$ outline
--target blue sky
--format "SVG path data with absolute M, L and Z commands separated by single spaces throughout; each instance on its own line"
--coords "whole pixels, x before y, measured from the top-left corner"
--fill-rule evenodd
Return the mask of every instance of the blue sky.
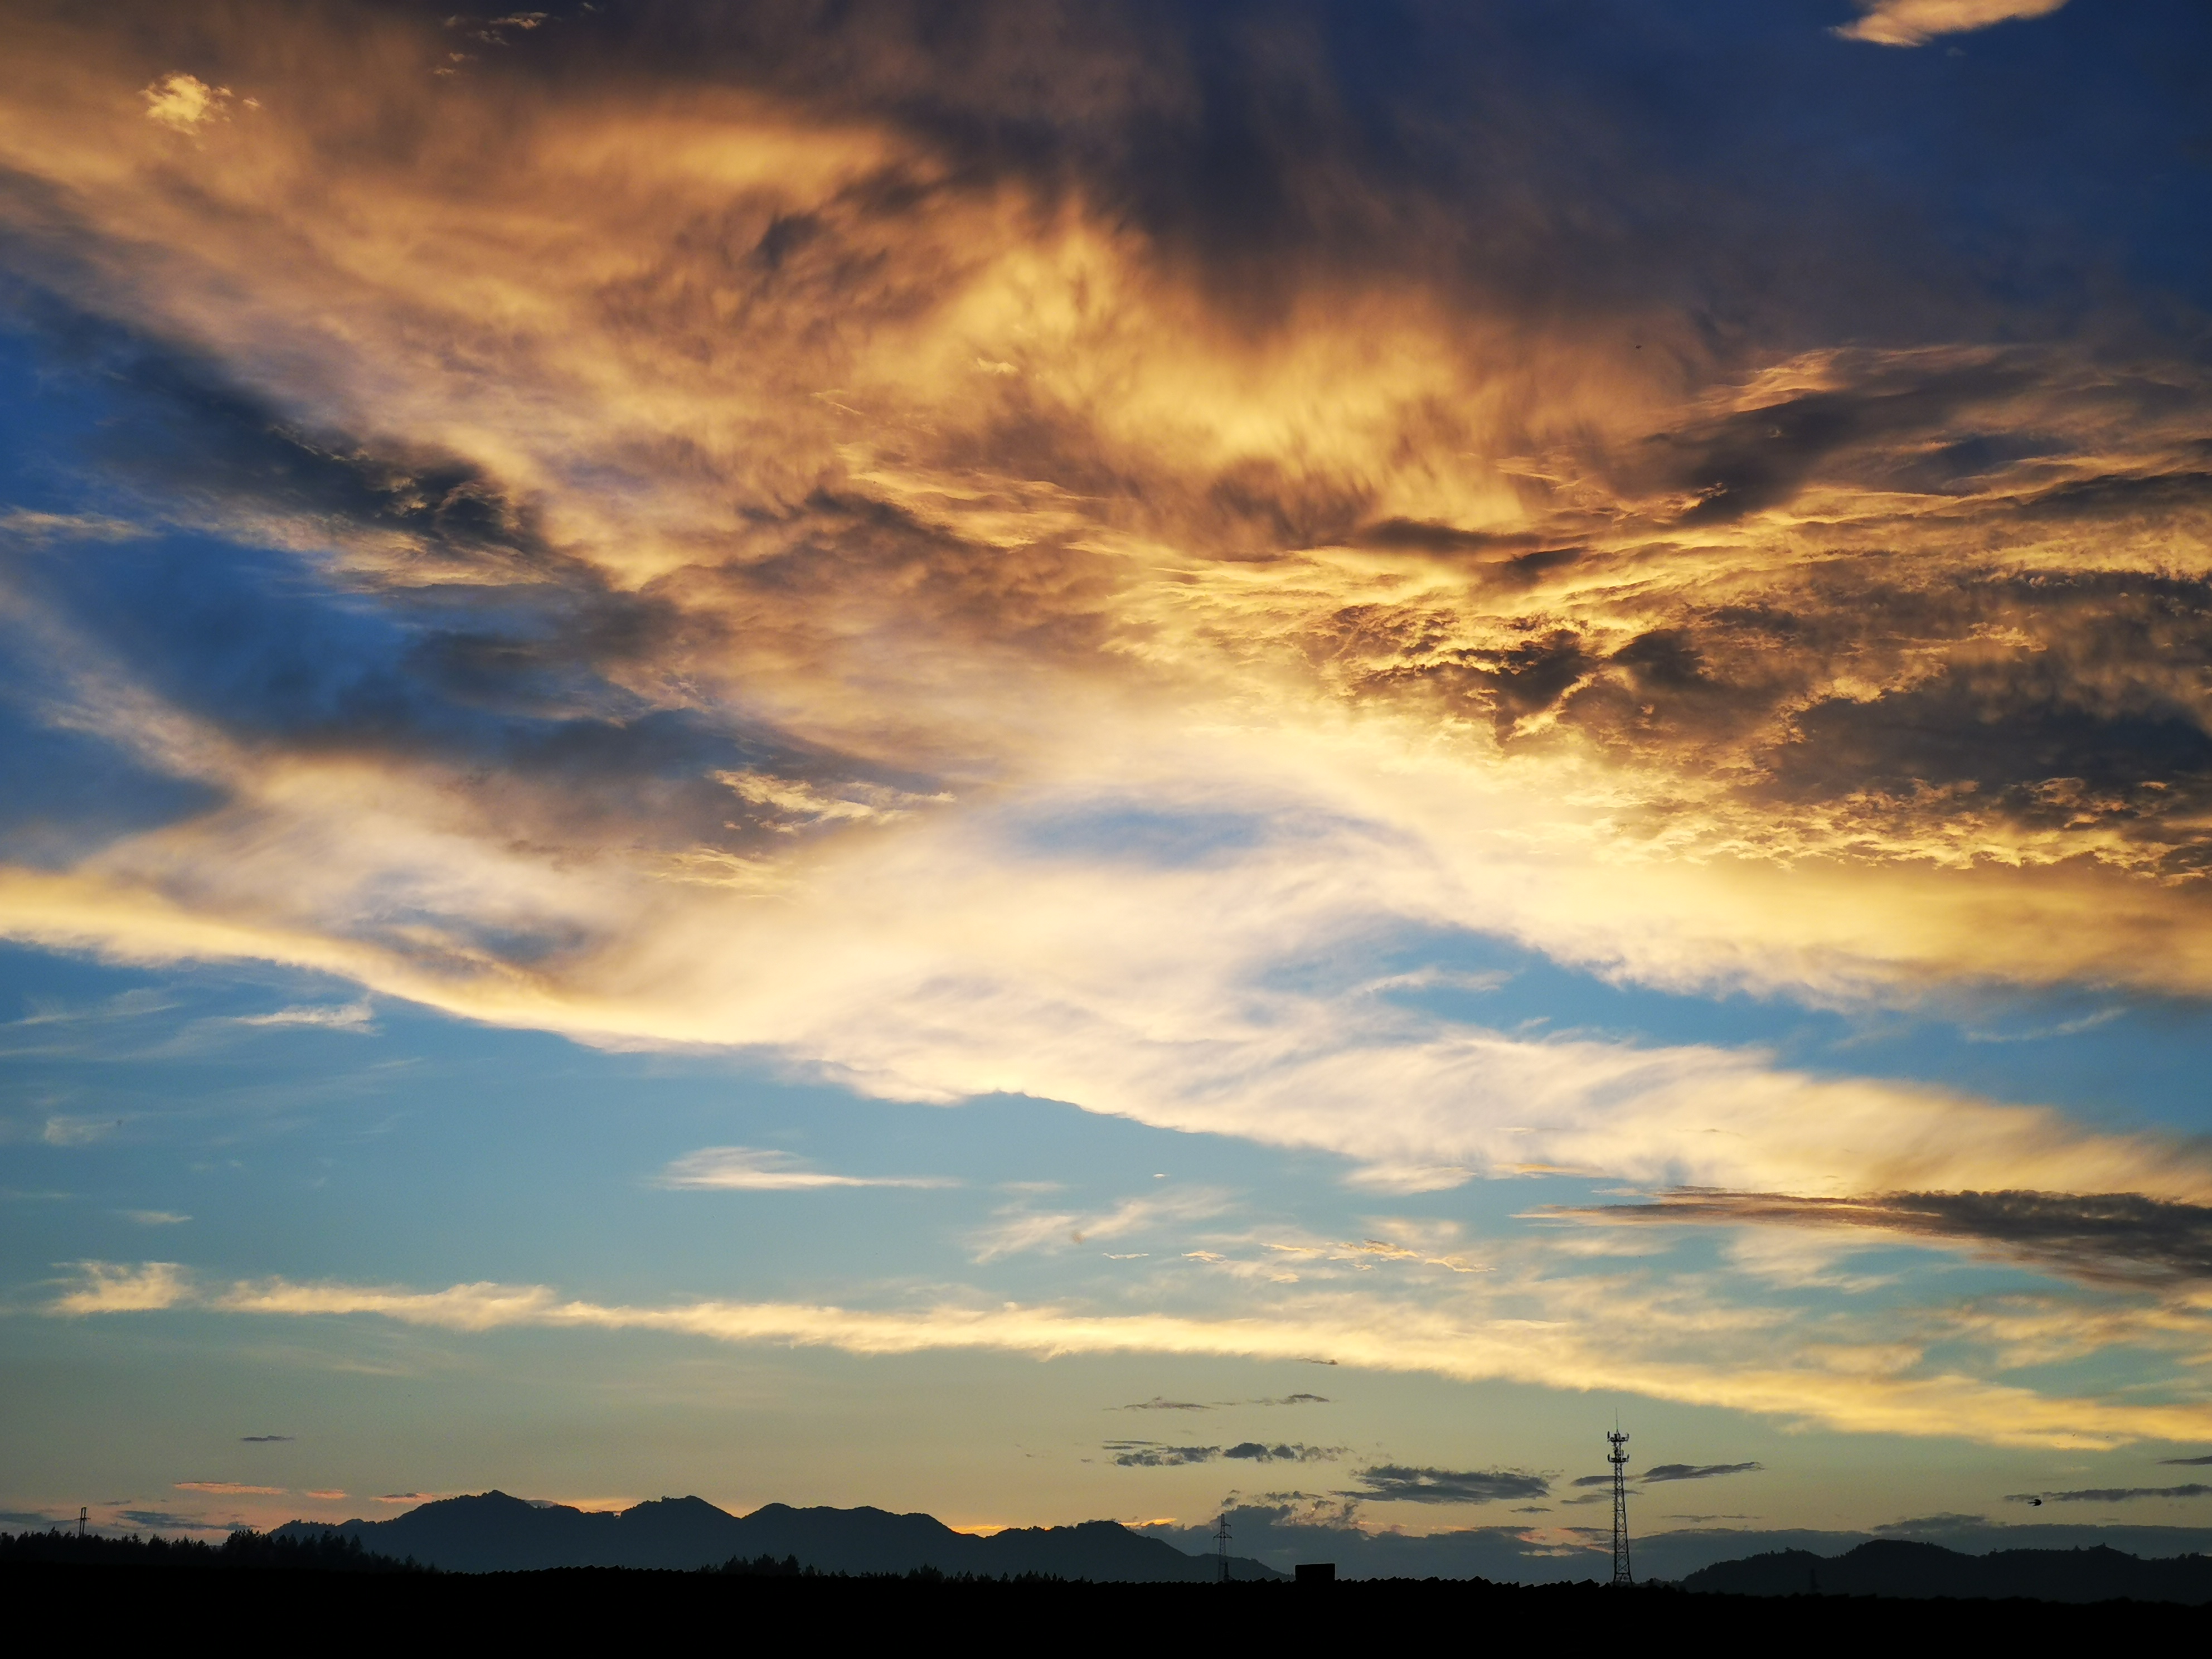
M 1268 1526 L 1457 1534 L 1468 1570 L 1569 1571 L 1613 1414 L 1634 1433 L 1646 1531 L 2024 1525 L 2207 1528 L 2212 1111 L 2203 1091 L 2212 757 L 2206 21 L 2198 8 L 1947 1 L 1657 6 L 981 9 L 950 34 L 888 0 L 836 27 L 775 5 L 714 18 L 647 4 L 473 20 L 401 7 L 272 4 L 220 29 L 31 7 L 0 91 L 0 1191 L 9 1514 L 185 1529 L 391 1511 L 428 1493 L 885 1504 L 981 1527 L 1112 1516 L 1183 1533 L 1230 1503 Z

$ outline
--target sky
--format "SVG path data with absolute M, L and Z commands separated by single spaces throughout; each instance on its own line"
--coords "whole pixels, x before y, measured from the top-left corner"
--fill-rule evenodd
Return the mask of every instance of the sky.
M 1356 1558 L 1579 1576 L 1609 1540 L 1604 1431 L 1629 1431 L 1638 1534 L 1870 1534 L 2212 1541 L 2212 14 L 2190 0 L 1500 0 L 1497 4 L 611 0 L 481 17 L 404 3 L 3 4 L 0 150 L 0 1522 L 195 1532 L 368 1515 L 489 1487 L 600 1508 L 665 1495 L 925 1510 L 968 1528 L 1119 1518 L 1193 1546 L 1213 1516 Z

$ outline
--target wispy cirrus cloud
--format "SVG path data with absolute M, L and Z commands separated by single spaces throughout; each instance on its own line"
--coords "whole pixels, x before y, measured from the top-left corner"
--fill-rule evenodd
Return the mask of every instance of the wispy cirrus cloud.
M 793 1191 L 847 1188 L 939 1188 L 957 1184 L 945 1178 L 910 1176 L 855 1176 L 811 1169 L 794 1156 L 780 1151 L 736 1146 L 703 1148 L 672 1161 L 656 1179 L 655 1185 L 673 1189 Z
M 1638 1484 L 1662 1484 L 1678 1481 L 1705 1480 L 1744 1473 L 1763 1471 L 1765 1466 L 1757 1461 L 1728 1464 L 1698 1465 L 1679 1463 L 1662 1463 L 1630 1474 L 1629 1479 Z M 1575 1478 L 1571 1484 L 1577 1488 L 1610 1487 L 1613 1478 L 1611 1474 L 1593 1474 Z
M 2024 1191 L 1879 1194 L 1851 1198 L 1800 1197 L 1772 1193 L 1677 1192 L 1646 1204 L 1601 1206 L 1548 1213 L 1601 1224 L 1737 1224 L 1866 1231 L 2012 1256 L 2090 1282 L 2200 1281 L 2212 1276 L 2212 1206 L 2156 1200 L 2137 1193 L 2076 1194 Z
M 1157 1396 L 1149 1401 L 1132 1403 L 1114 1408 L 1125 1411 L 1152 1411 L 1160 1410 L 1181 1412 L 1208 1411 L 1243 1406 L 1279 1406 L 1330 1403 L 1328 1398 L 1316 1394 L 1300 1392 L 1284 1396 L 1245 1400 L 1200 1402 L 1176 1401 Z
M 1504 1292 L 1479 1279 L 1448 1304 L 1391 1301 L 1343 1291 L 1289 1297 L 1212 1316 L 1103 1313 L 1049 1304 L 949 1304 L 884 1310 L 792 1303 L 706 1301 L 650 1307 L 567 1299 L 548 1286 L 468 1283 L 438 1291 L 269 1279 L 219 1284 L 194 1282 L 173 1267 L 87 1264 L 88 1287 L 49 1304 L 52 1313 L 127 1313 L 181 1306 L 259 1317 L 374 1316 L 459 1333 L 526 1328 L 659 1332 L 728 1343 L 824 1346 L 866 1355 L 965 1349 L 1042 1354 L 1139 1353 L 1309 1360 L 1370 1369 L 1632 1392 L 1855 1431 L 1958 1436 L 2002 1445 L 2104 1448 L 2137 1439 L 2201 1440 L 2212 1419 L 2198 1403 L 2060 1395 L 1922 1363 L 1927 1346 L 1989 1336 L 1977 1322 L 1993 1319 L 2008 1340 L 2072 1343 L 2077 1352 L 2113 1343 L 2203 1343 L 2202 1318 L 2190 1310 L 1953 1310 L 1945 1322 L 1916 1313 L 1929 1326 L 1916 1347 L 1894 1332 L 1868 1331 L 1854 1340 L 1829 1327 L 1816 1341 L 1770 1311 L 1731 1308 L 1681 1287 L 1646 1286 L 1659 1322 L 1674 1339 L 1634 1351 L 1600 1334 L 1598 1313 L 1615 1288 L 1601 1279 L 1529 1279 Z M 2014 1315 L 2046 1321 L 2040 1336 L 2002 1330 Z
M 1746 1462 L 1731 1464 L 1693 1465 L 1677 1463 L 1660 1464 L 1644 1470 L 1636 1479 L 1644 1483 L 1656 1483 L 1709 1479 L 1742 1473 L 1762 1471 L 1765 1466 L 1758 1462 Z
M 150 1509 L 127 1508 L 116 1510 L 117 1518 L 137 1526 L 163 1531 L 187 1531 L 216 1532 L 231 1530 L 228 1523 L 209 1521 L 200 1516 Z
M 375 1030 L 373 1006 L 366 999 L 342 1005 L 300 1006 L 284 1008 L 261 1015 L 228 1017 L 230 1024 L 250 1028 L 303 1027 L 369 1034 Z
M 1182 1467 L 1211 1462 L 1221 1455 L 1219 1446 L 1177 1446 L 1159 1443 L 1139 1441 L 1116 1441 L 1106 1443 L 1105 1448 L 1117 1466 L 1134 1468 L 1157 1468 Z
M 1346 1449 L 1286 1443 L 1243 1442 L 1226 1446 L 1175 1445 L 1151 1441 L 1113 1441 L 1104 1446 L 1116 1466 L 1133 1468 L 1182 1467 L 1222 1460 L 1264 1463 L 1325 1462 L 1341 1456 Z
M 289 1488 L 219 1481 L 185 1481 L 173 1483 L 176 1490 L 219 1495 L 284 1496 L 289 1492 Z
M 1350 1495 L 1382 1501 L 1462 1504 L 1550 1496 L 1548 1478 L 1525 1471 L 1510 1470 L 1459 1471 L 1380 1464 L 1359 1472 L 1360 1487 Z
M 1233 1205 L 1232 1195 L 1218 1189 L 1196 1188 L 1123 1200 L 1109 1210 L 1091 1213 L 1036 1210 L 1024 1206 L 1009 1206 L 972 1237 L 976 1259 L 980 1263 L 1027 1251 L 1059 1249 L 1218 1216 Z
M 2061 9 L 2068 0 L 1861 0 L 1863 15 L 1856 22 L 1838 27 L 1834 32 L 1844 38 L 1894 46 L 1917 46 L 1940 36 L 1978 30 L 2006 21 L 2044 17 Z
M 74 1315 L 155 1311 L 185 1304 L 196 1294 L 181 1263 L 150 1262 L 131 1265 L 88 1261 L 76 1264 L 81 1283 L 51 1303 L 53 1312 Z
M 46 1145 L 55 1146 L 89 1146 L 108 1139 L 122 1126 L 119 1120 L 97 1119 L 80 1115 L 56 1114 L 46 1118 L 38 1133 L 38 1139 Z

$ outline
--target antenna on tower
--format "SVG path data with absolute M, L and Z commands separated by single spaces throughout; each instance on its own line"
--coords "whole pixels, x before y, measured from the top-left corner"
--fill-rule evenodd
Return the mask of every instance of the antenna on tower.
M 1606 1435 L 1611 1449 L 1607 1457 L 1613 1468 L 1613 1568 L 1610 1583 L 1616 1585 L 1632 1585 L 1624 1468 L 1630 1457 L 1624 1449 L 1630 1437 L 1619 1430 L 1617 1418 L 1615 1429 Z
M 1224 1510 L 1220 1516 L 1217 1530 L 1214 1535 L 1218 1547 L 1220 1582 L 1227 1584 L 1231 1579 L 1228 1547 L 1231 1536 L 1231 1528 L 1228 1513 Z

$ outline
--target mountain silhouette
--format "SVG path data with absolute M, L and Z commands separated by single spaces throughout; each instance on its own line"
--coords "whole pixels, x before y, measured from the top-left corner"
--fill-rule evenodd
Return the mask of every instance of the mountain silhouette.
M 2148 1560 L 2104 1546 L 2069 1550 L 2015 1549 L 1972 1556 L 1921 1541 L 1877 1539 L 1832 1559 L 1795 1548 L 1717 1564 L 1686 1576 L 1681 1586 L 1692 1591 L 1757 1595 L 1820 1594 L 1918 1598 L 2033 1598 L 2052 1601 L 2085 1602 L 2121 1599 L 2212 1604 L 2212 1557 L 2197 1554 Z
M 894 1514 L 877 1509 L 797 1508 L 774 1503 L 740 1518 L 696 1497 L 651 1500 L 619 1513 L 583 1511 L 566 1505 L 536 1504 L 496 1492 L 433 1501 L 386 1521 L 350 1520 L 337 1525 L 295 1520 L 275 1529 L 275 1538 L 330 1534 L 359 1539 L 364 1550 L 457 1571 L 483 1572 L 588 1566 L 689 1570 L 765 1556 L 832 1573 L 902 1573 L 922 1568 L 996 1577 L 1033 1573 L 1098 1582 L 1147 1583 L 1205 1581 L 1218 1576 L 1218 1558 L 1191 1554 L 1107 1521 L 1060 1527 L 1011 1528 L 985 1538 L 957 1532 L 927 1514 Z M 1281 1578 L 1283 1574 L 1256 1561 L 1232 1557 L 1231 1575 L 1239 1580 Z

